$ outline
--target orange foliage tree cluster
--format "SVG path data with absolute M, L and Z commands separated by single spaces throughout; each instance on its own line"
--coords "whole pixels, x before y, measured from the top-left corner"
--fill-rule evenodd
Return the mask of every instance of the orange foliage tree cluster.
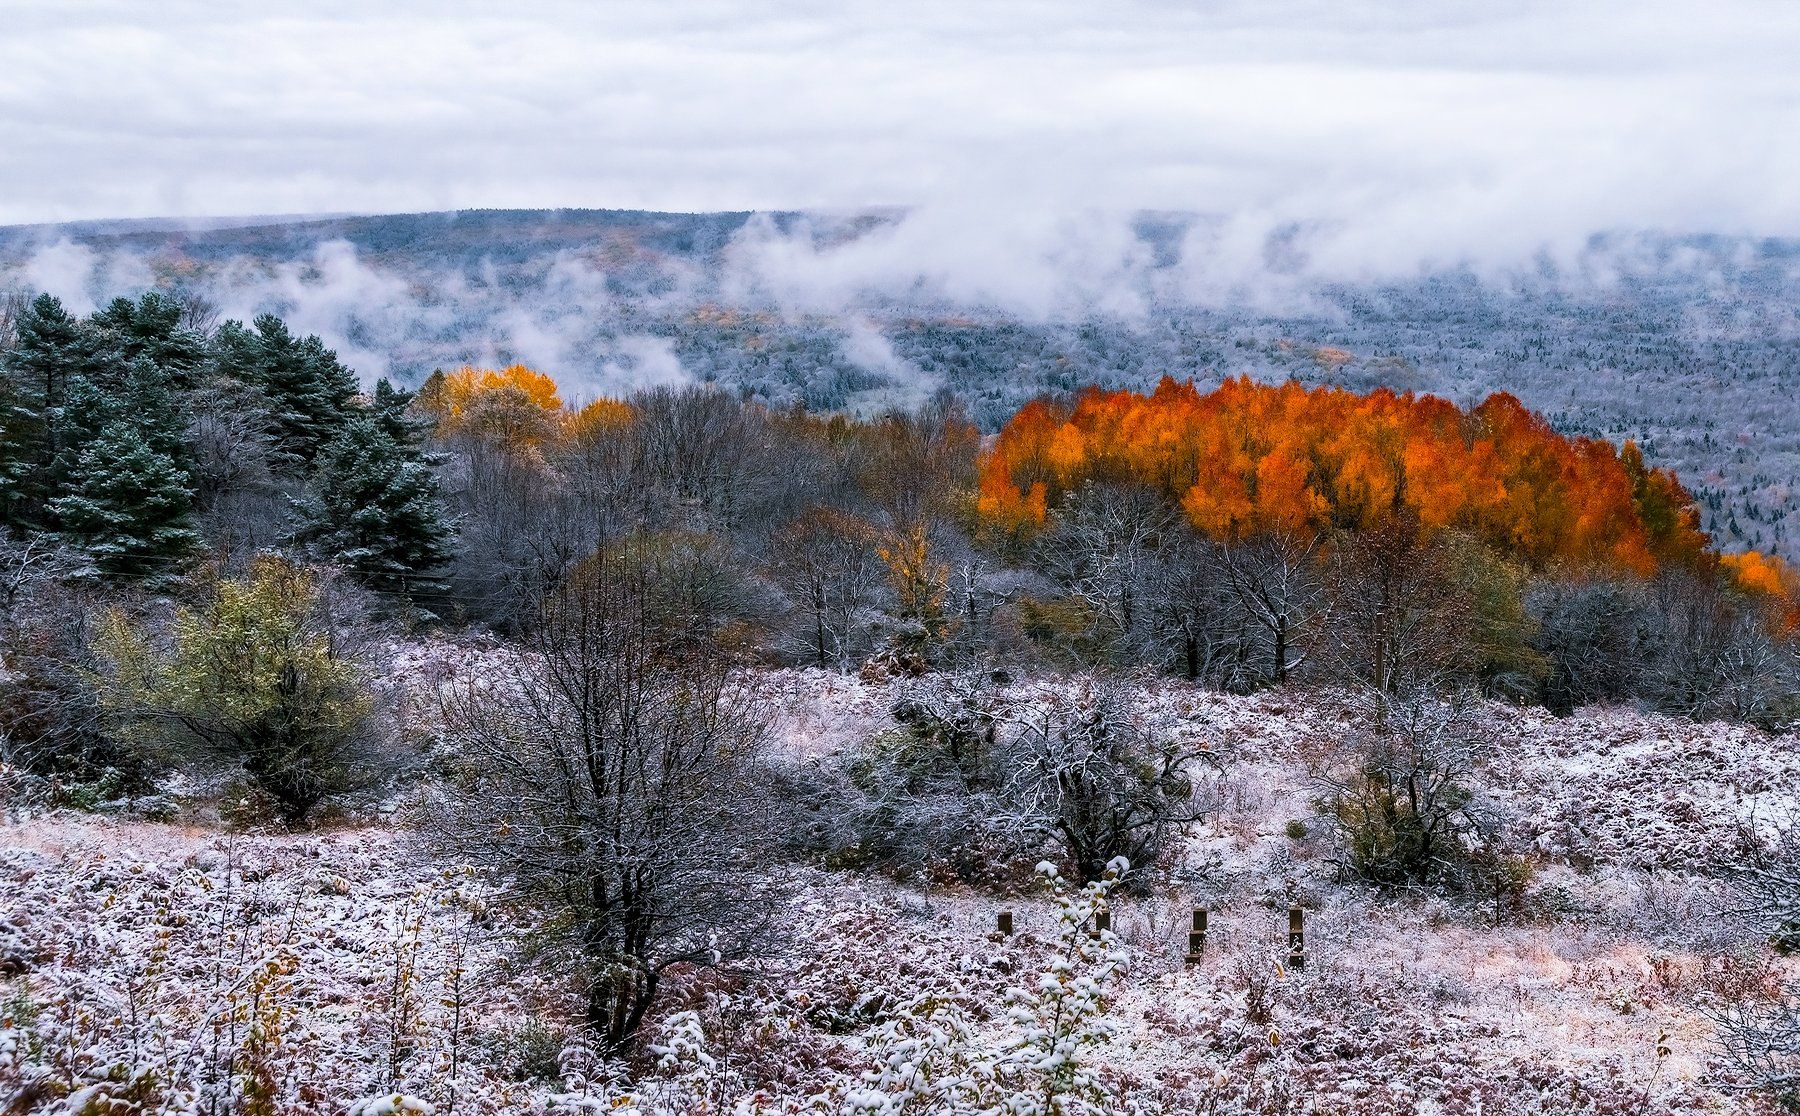
M 532 448 L 569 436 L 577 436 L 630 420 L 631 406 L 621 401 L 602 397 L 577 410 L 565 403 L 553 378 L 519 363 L 497 370 L 465 366 L 450 372 L 435 372 L 420 389 L 417 403 L 435 422 L 440 436 L 449 437 L 465 432 L 488 432 L 514 448 Z
M 1216 540 L 1238 540 L 1258 534 L 1368 529 L 1399 516 L 1411 517 L 1426 536 L 1449 529 L 1464 531 L 1535 566 L 1600 567 L 1648 575 L 1664 563 L 1703 563 L 1709 547 L 1690 497 L 1670 471 L 1647 467 L 1635 445 L 1559 435 L 1510 395 L 1496 394 L 1468 411 L 1440 398 L 1378 390 L 1365 396 L 1337 388 L 1231 380 L 1209 393 L 1166 377 L 1151 394 L 1087 390 L 1068 403 L 1040 401 L 1025 406 L 1004 428 L 980 469 L 979 511 L 988 522 L 1028 532 L 1064 494 L 1092 480 L 1150 484 L 1181 505 L 1196 528 Z
M 1767 599 L 1775 605 L 1777 621 L 1785 633 L 1800 631 L 1800 574 L 1779 557 L 1752 551 L 1740 554 L 1725 555 L 1719 561 L 1733 582 L 1747 593 Z

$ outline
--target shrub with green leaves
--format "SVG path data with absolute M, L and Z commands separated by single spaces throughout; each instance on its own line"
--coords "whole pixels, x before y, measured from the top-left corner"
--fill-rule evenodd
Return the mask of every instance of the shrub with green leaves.
M 362 664 L 347 649 L 333 617 L 335 596 L 320 572 L 270 555 L 255 560 L 244 580 L 220 580 L 199 609 L 180 608 L 166 627 L 137 622 L 116 608 L 101 616 L 93 647 L 102 665 L 98 680 L 103 708 L 119 718 L 124 732 L 148 744 L 240 764 L 252 783 L 269 797 L 283 823 L 300 827 L 326 797 L 355 787 L 372 771 L 370 747 L 373 701 Z

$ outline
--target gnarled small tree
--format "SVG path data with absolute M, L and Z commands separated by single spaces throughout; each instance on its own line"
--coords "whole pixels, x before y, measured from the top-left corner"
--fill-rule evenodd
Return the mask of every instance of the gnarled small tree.
M 1099 880 L 1117 856 L 1145 869 L 1154 866 L 1172 839 L 1203 815 L 1193 775 L 1206 756 L 1203 749 L 1179 740 L 1155 718 L 1134 710 L 1125 688 L 1113 678 L 1090 678 L 1063 680 L 1012 706 L 1013 730 L 1006 748 L 1007 782 L 1002 798 L 1018 810 L 1017 824 L 1046 834 L 1061 850 L 1083 884 Z
M 1369 727 L 1352 738 L 1337 768 L 1318 776 L 1326 791 L 1320 804 L 1343 838 L 1345 867 L 1353 875 L 1383 885 L 1420 884 L 1442 880 L 1462 869 L 1469 853 L 1468 840 L 1481 834 L 1484 824 L 1471 783 L 1476 763 L 1486 743 L 1474 710 L 1462 700 L 1441 701 L 1420 690 L 1401 696 L 1370 690 Z
M 498 678 L 472 669 L 443 690 L 443 724 L 454 753 L 451 791 L 435 819 L 434 832 L 457 855 L 491 867 L 521 902 L 541 912 L 545 953 L 582 979 L 588 1028 L 613 1053 L 628 1052 L 672 967 L 708 967 L 752 954 L 769 932 L 780 889 L 760 859 L 773 842 L 769 798 L 761 784 L 765 726 L 751 698 L 734 684 L 726 625 L 704 580 L 712 575 L 676 537 L 640 536 L 602 548 L 541 599 L 515 671 Z

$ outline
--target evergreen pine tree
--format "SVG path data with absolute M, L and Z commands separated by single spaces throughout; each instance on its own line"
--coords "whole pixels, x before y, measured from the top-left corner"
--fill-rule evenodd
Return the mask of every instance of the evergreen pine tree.
M 130 417 L 120 416 L 106 423 L 79 456 L 68 480 L 69 491 L 52 502 L 52 510 L 62 527 L 63 537 L 89 558 L 88 575 L 162 585 L 173 578 L 181 562 L 194 550 L 198 540 L 191 522 L 191 498 L 187 473 L 168 455 L 157 451 Z
M 371 410 L 384 431 L 399 444 L 410 449 L 415 449 L 421 446 L 434 425 L 430 419 L 417 416 L 412 407 L 418 393 L 399 388 L 384 378 L 378 380 L 371 397 Z
M 280 449 L 295 460 L 309 461 L 340 432 L 359 390 L 355 377 L 315 335 L 296 340 L 279 318 L 264 314 L 255 319 L 254 332 L 233 321 L 221 328 L 212 348 L 218 369 L 258 388 L 265 398 Z
M 93 440 L 108 426 L 120 422 L 133 427 L 154 451 L 170 458 L 187 474 L 191 468 L 191 449 L 187 437 L 185 407 L 171 387 L 164 369 L 142 356 L 128 363 L 110 386 L 103 387 L 87 374 L 73 378 L 66 394 L 63 419 L 62 450 L 50 467 L 48 487 L 53 500 L 64 493 L 79 470 L 79 460 Z
M 7 377 L 0 376 L 0 524 L 11 525 L 26 522 L 25 503 L 27 483 L 31 465 L 25 433 L 30 424 L 30 414 L 19 402 Z
M 44 293 L 29 303 L 16 319 L 14 344 L 3 356 L 10 403 L 6 434 L 15 462 L 11 484 L 20 519 L 42 524 L 45 506 L 54 496 L 55 466 L 67 443 L 67 411 L 70 389 L 80 378 L 97 375 L 104 366 L 105 349 L 97 333 L 69 314 L 58 299 Z
M 135 304 L 127 298 L 118 298 L 92 316 L 93 325 L 100 330 L 126 363 L 147 358 L 162 371 L 169 386 L 181 391 L 193 387 L 206 356 L 205 339 L 197 332 L 182 326 L 183 308 L 178 301 L 160 292 L 146 292 Z
M 185 469 L 191 465 L 192 448 L 188 431 L 189 413 L 185 394 L 178 390 L 178 377 L 164 366 L 146 357 L 138 357 L 126 365 L 115 396 L 126 415 L 144 436 L 151 448 L 168 456 Z
M 300 525 L 294 540 L 310 545 L 323 555 L 344 565 L 370 588 L 405 596 L 444 588 L 433 575 L 450 559 L 451 530 L 431 464 L 422 454 L 390 433 L 379 410 L 350 419 L 336 439 L 320 453 L 310 494 L 297 503 Z
M 124 419 L 128 413 L 120 400 L 104 391 L 91 376 L 81 375 L 72 379 L 64 396 L 60 445 L 56 458 L 50 463 L 45 486 L 52 500 L 66 492 L 68 479 L 77 469 L 80 456 L 105 427 L 116 420 Z

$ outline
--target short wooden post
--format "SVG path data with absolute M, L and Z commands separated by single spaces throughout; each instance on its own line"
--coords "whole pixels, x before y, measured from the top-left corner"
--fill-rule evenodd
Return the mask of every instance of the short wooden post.
M 1304 970 L 1306 963 L 1305 948 L 1304 915 L 1302 908 L 1295 906 L 1289 909 L 1288 943 L 1289 947 L 1288 967 L 1292 970 Z
M 1204 908 L 1195 908 L 1192 913 L 1192 922 L 1189 934 L 1185 962 L 1189 967 L 1198 964 L 1204 955 L 1208 933 L 1209 911 Z
M 997 916 L 997 932 L 1004 937 L 1010 937 L 1014 931 L 1013 911 L 1007 910 L 1001 910 Z
M 1111 924 L 1110 912 L 1104 909 L 1096 911 L 1094 917 L 1094 927 L 1091 935 L 1097 938 L 1110 930 Z

